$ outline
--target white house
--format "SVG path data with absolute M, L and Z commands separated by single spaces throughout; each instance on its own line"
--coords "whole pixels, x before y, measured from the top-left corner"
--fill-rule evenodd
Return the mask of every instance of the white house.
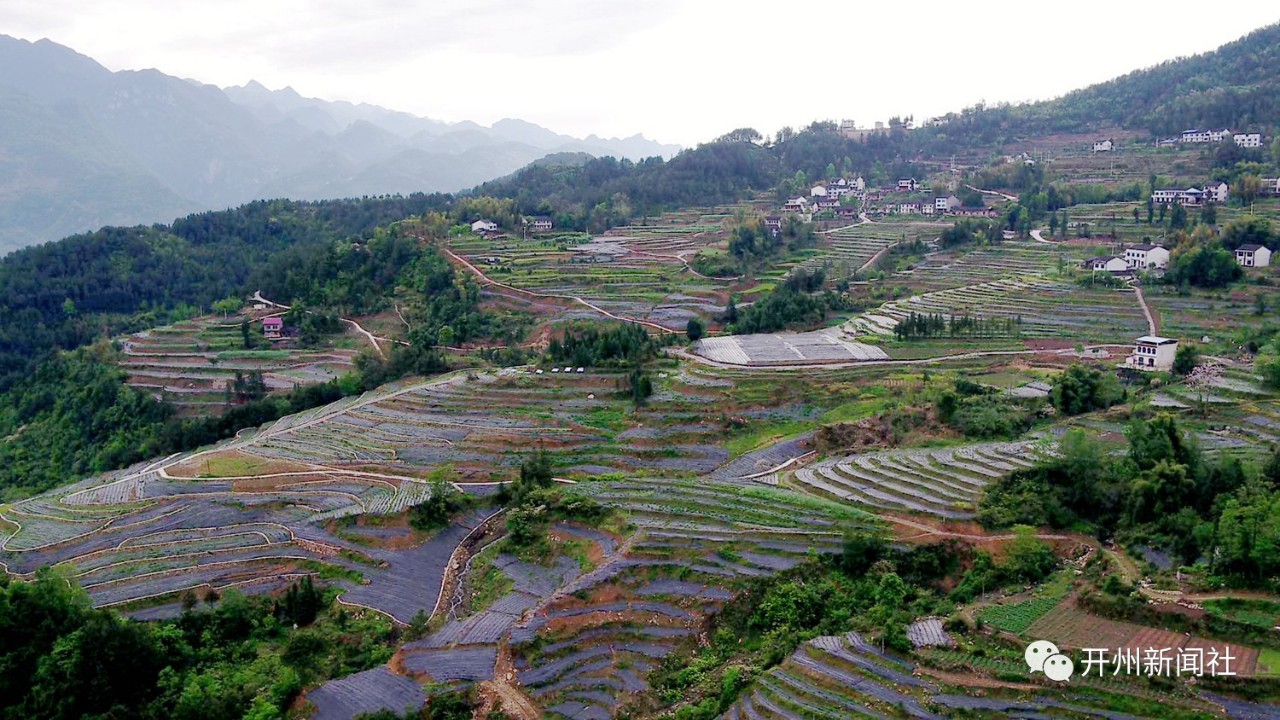
M 1260 133 L 1239 133 L 1232 136 L 1236 145 L 1243 148 L 1260 148 L 1262 145 L 1262 137 Z
M 1210 142 L 1209 138 L 1208 131 L 1195 129 L 1193 130 L 1186 130 L 1181 133 L 1181 142 L 1186 143 L 1201 143 Z
M 900 203 L 897 207 L 897 212 L 900 214 L 920 214 L 921 210 L 921 204 L 917 202 L 909 202 L 907 203 Z
M 791 212 L 805 212 L 808 207 L 808 200 L 803 197 L 797 197 L 786 202 L 783 206 L 784 211 Z
M 1092 148 L 1094 153 L 1105 152 L 1110 152 L 1114 150 L 1114 144 L 1111 138 L 1099 141 L 1095 141 Z
M 915 178 L 906 178 L 897 180 L 897 189 L 900 191 L 914 191 L 919 188 L 919 184 Z
M 833 210 L 840 206 L 840 199 L 834 196 L 828 197 L 816 197 L 812 206 L 818 210 Z
M 1126 360 L 1125 365 L 1132 368 L 1148 371 L 1167 371 L 1172 369 L 1178 346 L 1177 340 L 1155 336 L 1144 336 L 1137 339 L 1133 353 Z
M 851 186 L 857 191 L 862 192 L 866 190 L 866 183 L 863 177 L 859 176 L 850 181 Z
M 471 230 L 476 233 L 492 232 L 497 231 L 498 225 L 492 221 L 484 220 L 477 220 L 471 224 Z
M 812 187 L 810 193 L 810 197 L 823 197 L 827 196 L 828 192 L 827 188 L 822 185 L 817 185 Z
M 1267 247 L 1256 244 L 1246 244 L 1237 248 L 1235 252 L 1236 259 L 1238 264 L 1244 267 L 1265 267 L 1269 266 L 1271 252 Z
M 1229 198 L 1230 190 L 1228 183 L 1219 181 L 1208 184 L 1205 188 L 1205 200 L 1211 202 L 1219 204 L 1226 204 Z
M 1231 137 L 1232 133 L 1230 129 L 1226 128 L 1219 130 L 1211 130 L 1207 131 L 1211 142 L 1221 142 Z
M 1161 246 L 1149 244 L 1140 244 L 1125 248 L 1125 260 L 1129 268 L 1137 269 L 1164 268 L 1168 265 L 1170 254 L 1168 250 Z
M 1098 272 L 1123 273 L 1128 271 L 1130 267 L 1124 258 L 1114 256 L 1104 256 L 1089 258 L 1083 262 L 1083 267 L 1087 270 Z
M 551 218 L 547 216 L 536 216 L 531 218 L 526 218 L 526 222 L 529 228 L 536 232 L 544 232 L 553 229 L 553 222 Z
M 1205 197 L 1205 191 L 1192 187 L 1185 189 L 1158 189 L 1152 192 L 1152 201 L 1156 204 L 1167 204 L 1200 205 Z

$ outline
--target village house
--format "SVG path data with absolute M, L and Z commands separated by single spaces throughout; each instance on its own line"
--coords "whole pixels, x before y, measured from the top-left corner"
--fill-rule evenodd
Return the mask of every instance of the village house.
M 1185 189 L 1158 189 L 1153 192 L 1151 198 L 1156 205 L 1180 204 L 1186 206 L 1197 206 L 1203 203 L 1205 191 L 1193 187 Z
M 934 199 L 934 208 L 939 211 L 946 212 L 959 208 L 962 204 L 958 197 L 954 195 L 943 197 L 939 196 Z
M 1267 247 L 1256 244 L 1246 244 L 1238 247 L 1235 252 L 1236 260 L 1238 264 L 1244 267 L 1265 267 L 1269 266 L 1271 252 Z
M 526 223 L 529 229 L 535 232 L 541 232 L 550 231 L 553 227 L 553 222 L 551 218 L 547 216 L 535 216 L 531 218 L 526 218 Z
M 918 202 L 906 202 L 898 204 L 897 209 L 898 214 L 921 214 L 921 204 Z
M 920 203 L 920 213 L 927 216 L 932 216 L 936 214 L 941 214 L 941 212 L 937 209 L 935 204 L 927 202 Z
M 1129 271 L 1130 267 L 1124 258 L 1112 255 L 1113 256 L 1102 256 L 1089 258 L 1082 262 L 1084 269 L 1096 272 L 1124 273 Z
M 1220 204 L 1226 204 L 1229 198 L 1230 188 L 1226 182 L 1212 182 L 1205 186 L 1204 190 L 1205 196 L 1205 201 Z
M 917 180 L 913 178 L 906 178 L 897 180 L 897 191 L 914 192 L 919 188 L 919 184 Z
M 1280 195 L 1280 178 L 1262 178 L 1261 180 L 1260 193 L 1263 195 Z
M 810 195 L 812 197 L 824 197 L 828 195 L 828 191 L 826 187 L 822 185 L 816 185 L 811 188 Z
M 827 194 L 832 196 L 841 197 L 855 191 L 855 187 L 844 178 L 840 178 L 828 184 L 827 189 Z
M 1170 255 L 1168 250 L 1160 245 L 1144 244 L 1139 244 L 1125 248 L 1125 260 L 1129 268 L 1138 269 L 1165 268 L 1168 264 Z
M 951 213 L 959 217 L 996 217 L 997 211 L 993 208 L 973 206 L 961 206 L 953 209 Z
M 482 234 L 484 233 L 497 231 L 498 225 L 494 222 L 482 219 L 476 221 L 471 224 L 471 229 L 473 232 Z
M 1094 153 L 1105 152 L 1110 152 L 1114 150 L 1114 144 L 1111 138 L 1099 141 L 1094 141 L 1092 149 Z
M 808 200 L 803 197 L 797 197 L 786 202 L 783 206 L 784 211 L 789 212 L 805 212 L 808 207 Z
M 860 192 L 864 192 L 866 189 L 866 183 L 863 177 L 859 176 L 850 181 L 851 187 L 856 191 Z
M 1233 136 L 1234 143 L 1238 146 L 1244 148 L 1258 148 L 1262 147 L 1262 135 L 1259 133 L 1238 133 Z
M 1143 336 L 1136 340 L 1134 351 L 1126 360 L 1125 366 L 1146 371 L 1168 371 L 1172 369 L 1176 355 L 1178 344 L 1176 340 L 1157 336 Z
M 1221 142 L 1232 135 L 1229 129 L 1225 128 L 1221 130 L 1201 130 L 1199 129 L 1183 131 L 1181 135 L 1181 142 L 1186 143 L 1212 143 Z
M 263 335 L 268 339 L 279 339 L 283 337 L 284 333 L 284 328 L 283 319 L 278 316 L 265 318 L 263 321 Z
M 764 221 L 766 229 L 776 232 L 780 231 L 782 227 L 782 217 L 778 215 L 770 215 L 765 217 Z
M 814 198 L 813 207 L 818 211 L 829 210 L 833 210 L 841 205 L 839 197 L 829 196 Z
M 851 206 L 841 206 L 835 209 L 835 214 L 837 218 L 849 220 L 857 219 L 858 215 L 858 209 Z

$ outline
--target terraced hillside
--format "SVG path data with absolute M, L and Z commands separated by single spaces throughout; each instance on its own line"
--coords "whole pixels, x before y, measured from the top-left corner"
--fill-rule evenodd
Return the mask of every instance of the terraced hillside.
M 711 483 L 647 479 L 584 483 L 567 488 L 623 510 L 631 520 L 631 534 L 626 538 L 572 525 L 557 525 L 554 533 L 589 544 L 590 568 L 561 561 L 548 568 L 501 556 L 493 564 L 512 580 L 511 591 L 469 616 L 450 619 L 424 639 L 407 644 L 385 669 L 328 683 L 307 695 L 319 718 L 347 717 L 413 699 L 410 688 L 394 678 L 405 677 L 422 682 L 502 683 L 523 693 L 554 718 L 611 718 L 649 688 L 645 675 L 680 643 L 700 631 L 708 615 L 718 610 L 747 580 L 797 565 L 811 552 L 837 552 L 844 529 L 874 523 L 865 513 L 783 491 Z M 510 666 L 510 674 L 495 671 Z
M 556 233 L 528 238 L 507 235 L 489 239 L 470 234 L 450 238 L 448 248 L 494 283 L 484 289 L 493 302 L 527 309 L 532 304 L 560 319 L 600 318 L 603 314 L 571 299 L 577 297 L 616 317 L 643 321 L 681 332 L 690 318 L 720 313 L 733 280 L 714 280 L 700 275 L 688 265 L 698 251 L 724 243 L 721 227 L 724 213 L 711 210 L 704 214 L 684 213 L 663 216 L 648 223 L 616 228 L 596 237 L 572 233 Z
M 933 240 L 950 225 L 946 223 L 914 222 L 886 220 L 874 222 L 863 222 L 837 229 L 823 236 L 823 241 L 816 253 L 797 266 L 806 270 L 825 269 L 829 277 L 844 278 L 850 277 L 870 261 L 876 254 L 899 241 L 919 238 L 925 241 Z
M 889 302 L 846 323 L 843 330 L 852 335 L 891 335 L 898 322 L 912 314 L 939 314 L 947 318 L 964 316 L 1009 322 L 1009 329 L 995 329 L 989 335 L 996 337 L 1060 338 L 1094 342 L 1128 342 L 1147 331 L 1147 322 L 1132 289 L 1088 289 L 1035 276 L 1005 278 L 925 293 Z
M 124 357 L 121 364 L 128 374 L 127 383 L 174 404 L 182 415 L 217 415 L 228 406 L 227 387 L 237 373 L 261 372 L 269 391 L 286 391 L 298 386 L 329 381 L 350 370 L 356 352 L 354 340 L 316 349 L 301 348 L 286 344 L 270 348 L 244 350 L 239 318 L 204 317 L 135 333 L 122 339 L 120 344 Z M 262 326 L 255 322 L 249 330 L 260 339 Z
M 953 519 L 971 519 L 984 487 L 993 481 L 1015 470 L 1031 466 L 1040 452 L 1033 442 L 993 443 L 941 448 L 883 451 L 822 460 L 795 471 L 795 482 L 817 494 L 863 506 L 887 510 L 917 512 Z

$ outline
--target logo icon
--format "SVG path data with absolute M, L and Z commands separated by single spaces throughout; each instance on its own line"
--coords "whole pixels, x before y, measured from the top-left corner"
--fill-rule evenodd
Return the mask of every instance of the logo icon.
M 1066 681 L 1074 674 L 1074 663 L 1069 657 L 1059 652 L 1058 646 L 1049 641 L 1039 640 L 1029 644 L 1024 653 L 1024 658 L 1028 665 L 1030 673 L 1043 671 L 1046 677 L 1055 681 Z

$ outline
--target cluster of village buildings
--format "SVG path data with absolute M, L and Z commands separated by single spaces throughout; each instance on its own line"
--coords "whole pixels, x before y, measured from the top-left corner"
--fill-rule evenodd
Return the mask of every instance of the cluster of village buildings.
M 1160 245 L 1148 244 L 1139 244 L 1124 248 L 1123 254 L 1091 257 L 1081 263 L 1086 270 L 1111 273 L 1117 275 L 1129 274 L 1137 270 L 1162 270 L 1167 268 L 1170 256 L 1169 250 Z M 1245 268 L 1266 267 L 1270 265 L 1271 251 L 1265 246 L 1257 244 L 1246 244 L 1238 247 L 1234 252 L 1237 263 Z
M 552 218 L 545 216 L 528 216 L 523 218 L 522 222 L 524 229 L 528 232 L 547 232 L 553 229 L 554 225 Z M 481 219 L 473 222 L 470 227 L 473 232 L 487 238 L 504 234 L 497 223 L 486 219 Z
M 1159 139 L 1154 143 L 1158 147 L 1167 147 L 1182 144 L 1195 144 L 1220 143 L 1230 140 L 1236 145 L 1243 148 L 1259 148 L 1263 146 L 1264 139 L 1261 133 L 1234 133 L 1228 128 L 1221 129 L 1194 129 L 1183 131 L 1180 136 Z M 1092 148 L 1093 152 L 1111 152 L 1117 149 L 1117 145 L 1113 139 L 1103 139 L 1094 142 Z
M 870 217 L 889 215 L 949 215 L 957 217 L 995 217 L 998 213 L 995 209 L 983 206 L 964 206 L 956 195 L 938 196 L 923 200 L 918 198 L 923 186 L 914 178 L 901 178 L 893 187 L 868 189 L 864 178 L 858 177 L 853 179 L 839 178 L 824 185 L 815 185 L 807 198 L 802 196 L 790 199 L 783 204 L 782 212 L 813 216 L 828 212 L 838 219 L 855 220 L 863 213 Z M 765 219 L 770 228 L 781 226 L 781 216 L 772 215 Z M 842 203 L 847 195 L 860 201 L 855 205 Z

